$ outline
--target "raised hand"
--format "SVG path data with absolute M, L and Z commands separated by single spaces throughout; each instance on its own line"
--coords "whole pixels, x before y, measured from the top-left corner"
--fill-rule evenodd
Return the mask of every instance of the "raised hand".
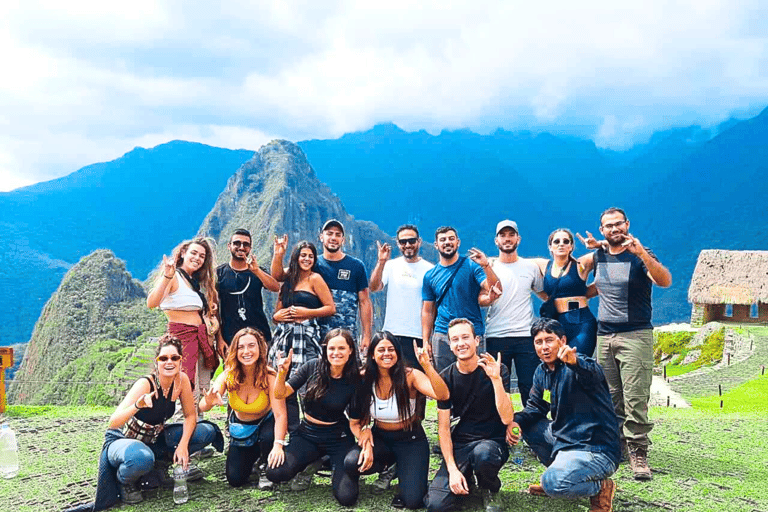
M 163 255 L 162 270 L 164 276 L 169 279 L 172 279 L 174 276 L 176 268 L 174 260 L 170 257 Z
M 377 240 L 378 256 L 378 261 L 385 262 L 390 259 L 391 255 L 391 246 L 387 243 L 382 244 Z
M 152 408 L 154 399 L 157 399 L 158 395 L 158 391 L 156 388 L 154 391 L 140 396 L 137 400 L 135 404 L 139 409 L 148 408 Z
M 224 405 L 223 399 L 219 391 L 215 388 L 211 388 L 204 391 L 204 398 L 207 404 L 211 405 L 211 407 L 219 405 Z
M 625 237 L 625 241 L 621 245 L 626 248 L 629 252 L 633 254 L 638 255 L 642 253 L 644 249 L 638 238 L 626 233 Z
M 469 251 L 469 258 L 473 261 L 479 265 L 484 268 L 489 265 L 488 257 L 480 250 L 476 248 L 471 248 Z
M 585 239 L 580 233 L 576 233 L 577 238 L 585 245 L 585 247 L 591 250 L 602 248 L 606 248 L 607 244 L 607 240 L 599 241 L 588 231 L 586 231 L 587 238 Z
M 478 366 L 481 366 L 486 373 L 488 377 L 492 379 L 496 378 L 500 378 L 501 374 L 501 356 L 499 352 L 496 359 L 489 353 L 484 353 L 479 356 Z
M 432 365 L 431 360 L 431 355 L 427 347 L 429 347 L 428 341 L 425 345 L 425 348 L 418 347 L 414 339 L 413 344 L 414 352 L 416 356 L 417 360 L 422 367 L 426 369 L 427 367 Z
M 275 255 L 281 258 L 284 256 L 287 250 L 288 242 L 288 236 L 289 235 L 285 234 L 280 237 L 274 236 L 274 243 L 273 250 Z
M 255 273 L 258 268 L 258 261 L 252 256 L 254 255 L 249 255 L 246 260 L 246 263 L 249 269 L 250 270 Z
M 279 351 L 277 355 L 277 365 L 279 373 L 287 374 L 290 368 L 291 363 L 293 355 L 293 349 L 291 348 L 288 353 L 287 357 L 283 357 L 283 352 Z
M 558 357 L 563 363 L 571 365 L 576 364 L 577 360 L 576 352 L 577 352 L 575 347 L 569 347 L 568 345 L 564 345 L 559 348 L 558 353 Z
M 488 297 L 491 303 L 492 302 L 493 302 L 499 298 L 502 294 L 502 289 L 500 284 L 501 283 L 497 281 L 489 290 L 488 293 Z

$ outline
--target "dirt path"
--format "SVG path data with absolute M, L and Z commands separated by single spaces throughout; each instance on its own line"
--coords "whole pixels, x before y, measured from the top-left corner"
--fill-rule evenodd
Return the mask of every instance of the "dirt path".
M 690 404 L 678 393 L 672 389 L 663 377 L 653 375 L 651 390 L 650 406 L 665 406 L 681 408 L 690 408 Z

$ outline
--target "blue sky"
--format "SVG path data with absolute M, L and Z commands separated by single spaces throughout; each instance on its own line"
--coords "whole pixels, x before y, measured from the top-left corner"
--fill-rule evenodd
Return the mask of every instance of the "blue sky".
M 646 140 L 655 131 L 694 124 L 710 127 L 731 117 L 750 118 L 768 105 L 768 8 L 765 1 L 667 1 L 624 2 L 420 1 L 225 1 L 214 9 L 209 2 L 135 0 L 127 2 L 4 0 L 0 10 L 0 168 L 0 191 L 68 174 L 87 164 L 116 158 L 137 146 L 150 147 L 177 138 L 225 147 L 255 149 L 272 139 L 332 138 L 389 120 L 408 130 L 425 129 L 431 133 L 465 127 L 484 133 L 498 128 L 546 130 L 594 139 L 599 146 L 621 149 Z

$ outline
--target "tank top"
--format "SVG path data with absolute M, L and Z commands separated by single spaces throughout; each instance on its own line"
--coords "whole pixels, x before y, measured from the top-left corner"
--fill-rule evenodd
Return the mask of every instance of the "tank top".
M 578 264 L 572 260 L 570 263 L 570 268 L 559 280 L 556 291 L 555 287 L 558 282 L 558 278 L 551 276 L 551 269 L 553 262 L 550 260 L 547 265 L 544 277 L 543 286 L 543 291 L 552 298 L 552 292 L 555 291 L 554 298 L 587 296 L 587 287 L 586 282 L 582 280 L 578 272 Z
M 309 309 L 317 309 L 323 306 L 323 305 L 319 298 L 314 294 L 310 292 L 302 290 L 292 292 L 286 299 L 287 304 L 283 304 L 283 308 L 294 306 L 305 307 Z
M 374 383 L 373 396 L 373 400 L 371 404 L 370 413 L 371 417 L 376 420 L 385 423 L 399 423 L 400 419 L 398 407 L 395 394 L 394 393 L 386 400 L 379 399 L 376 394 L 375 385 Z M 409 401 L 410 403 L 410 415 L 412 418 L 415 414 L 416 408 L 416 399 L 411 398 Z
M 140 408 L 134 415 L 135 418 L 145 423 L 152 425 L 162 425 L 175 414 L 175 401 L 170 397 L 173 397 L 174 384 L 172 382 L 167 398 L 163 393 L 155 375 L 142 377 L 149 381 L 150 385 L 150 392 L 154 392 L 156 388 L 159 388 L 158 397 L 153 399 L 152 408 Z
M 267 410 L 270 408 L 270 399 L 268 394 L 263 389 L 261 392 L 253 402 L 249 404 L 244 402 L 239 396 L 234 388 L 233 390 L 228 392 L 229 400 L 229 405 L 234 411 L 249 414 L 258 414 Z M 233 383 L 234 381 L 231 372 L 228 377 L 228 383 Z
M 161 310 L 199 311 L 203 309 L 203 303 L 200 295 L 191 288 L 181 276 L 178 272 L 175 275 L 178 285 L 176 292 L 170 294 L 163 299 L 159 306 Z

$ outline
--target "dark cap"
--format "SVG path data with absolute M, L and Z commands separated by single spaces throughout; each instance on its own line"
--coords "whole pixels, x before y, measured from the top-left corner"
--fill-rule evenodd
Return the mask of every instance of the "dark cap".
M 342 234 L 345 234 L 345 230 L 343 225 L 339 220 L 335 219 L 331 219 L 327 221 L 324 224 L 321 231 L 325 231 L 331 227 L 337 227 L 341 230 Z
M 516 222 L 509 220 L 503 220 L 498 223 L 496 227 L 496 235 L 498 235 L 500 231 L 504 229 L 505 228 L 509 228 L 514 229 L 515 233 L 519 233 L 518 228 Z

